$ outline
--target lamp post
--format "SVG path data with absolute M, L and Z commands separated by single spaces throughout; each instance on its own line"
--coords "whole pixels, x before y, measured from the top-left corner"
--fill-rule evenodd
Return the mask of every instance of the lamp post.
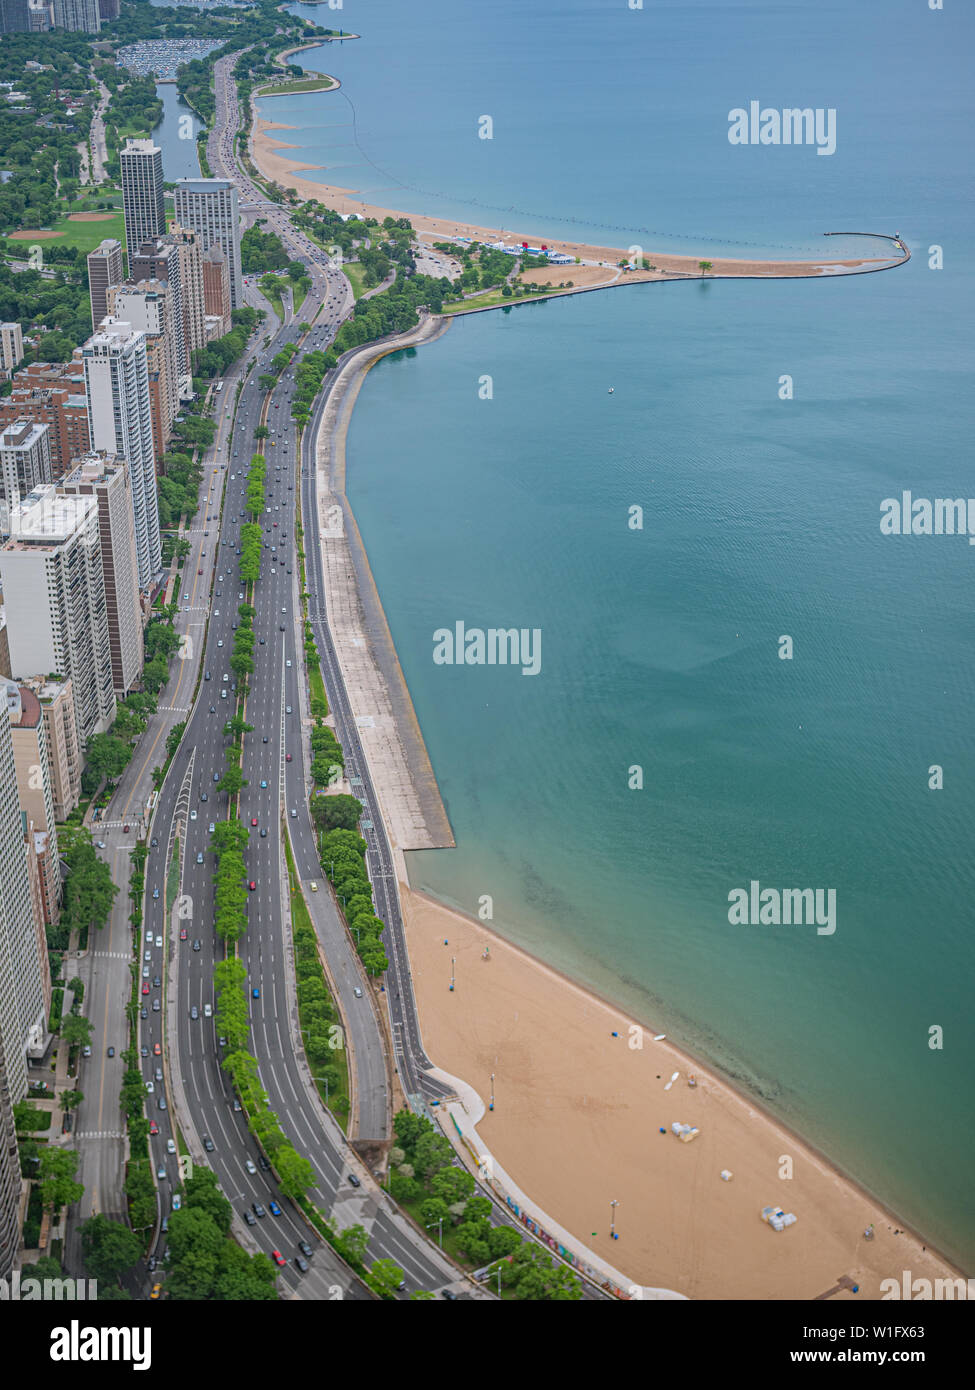
M 612 1199 L 610 1204 L 611 1206 L 611 1227 L 610 1234 L 612 1240 L 619 1239 L 615 1229 L 615 1211 L 619 1203 L 616 1199 Z
M 451 976 L 450 991 L 453 992 L 455 988 L 455 957 L 451 957 Z
M 493 1111 L 495 1106 L 494 1085 L 495 1079 L 495 1075 L 493 1072 L 490 1079 L 491 1081 L 491 1093 L 489 1110 Z
M 439 1217 L 436 1222 L 429 1223 L 426 1228 L 432 1230 L 434 1226 L 438 1226 L 438 1238 L 440 1249 L 443 1250 L 442 1236 L 443 1218 Z

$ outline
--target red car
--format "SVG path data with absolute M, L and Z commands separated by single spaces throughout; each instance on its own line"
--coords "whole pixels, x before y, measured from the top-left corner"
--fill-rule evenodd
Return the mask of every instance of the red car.
M 251 822 L 251 827 L 257 827 L 258 823 L 258 819 L 256 817 L 252 817 Z
M 142 987 L 142 995 L 148 995 L 150 991 L 149 983 L 146 981 L 144 981 Z
M 161 1044 L 158 1042 L 154 1044 L 153 1052 L 155 1056 L 161 1056 Z
M 276 1264 L 280 1267 L 285 1267 L 286 1261 L 279 1250 L 272 1250 L 271 1254 Z
M 198 575 L 202 576 L 203 572 L 203 568 L 199 568 L 198 571 Z
M 149 1131 L 150 1135 L 159 1135 L 159 1129 L 158 1125 L 155 1120 L 150 1120 L 150 1126 Z
M 256 891 L 256 881 L 250 880 L 248 886 L 250 891 Z
M 289 751 L 289 753 L 286 753 L 286 762 L 291 762 L 292 760 L 292 755 Z
M 130 833 L 130 824 L 123 824 L 123 833 Z
M 180 930 L 180 940 L 184 941 L 188 939 L 187 929 L 185 927 Z

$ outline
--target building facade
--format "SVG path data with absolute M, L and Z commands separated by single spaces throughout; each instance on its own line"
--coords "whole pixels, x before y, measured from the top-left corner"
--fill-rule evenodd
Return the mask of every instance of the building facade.
M 173 390 L 175 399 L 189 398 L 192 393 L 189 358 L 184 330 L 184 302 L 179 247 L 165 239 L 157 238 L 152 241 L 144 243 L 135 255 L 130 255 L 130 279 L 135 284 L 154 281 L 165 283 L 168 290 L 171 312 L 169 333 L 171 337 L 174 357 L 174 373 Z
M 89 451 L 91 446 L 84 367 L 80 358 L 65 364 L 32 363 L 25 365 L 11 378 L 12 391 L 10 397 L 0 397 L 0 429 L 20 419 L 27 419 L 50 426 L 49 440 L 52 476 L 55 481 L 69 468 L 72 460 Z
M 40 704 L 45 731 L 45 743 L 48 756 L 50 783 L 56 823 L 64 823 L 80 802 L 83 761 L 78 741 L 72 682 L 70 678 L 56 674 L 23 678 L 21 683 L 33 692 Z
M 38 929 L 31 896 L 22 810 L 19 802 L 10 723 L 6 700 L 0 700 L 0 1043 L 6 1068 L 6 1076 L 11 1104 L 21 1100 L 27 1091 L 27 1051 L 41 1045 L 47 1031 L 43 989 L 43 972 L 38 953 Z
M 0 322 L 0 369 L 9 374 L 14 372 L 24 356 L 22 331 L 20 323 L 15 321 Z
M 188 370 L 192 371 L 192 354 L 204 346 L 206 341 L 205 324 L 205 295 L 203 273 L 204 250 L 198 232 L 174 223 L 164 239 L 165 243 L 176 246 L 179 258 L 183 317 L 183 329 L 185 349 L 188 357 Z
M 0 533 L 9 534 L 9 510 L 39 484 L 52 481 L 49 425 L 25 419 L 21 419 L 0 427 Z
M 92 449 L 123 458 L 128 462 L 140 588 L 148 592 L 161 569 L 161 548 L 145 334 L 130 323 L 109 317 L 83 346 L 82 355 L 85 368 Z
M 154 454 L 158 463 L 166 449 L 170 437 L 172 424 L 179 411 L 179 389 L 180 371 L 175 323 L 175 309 L 168 281 L 144 280 L 135 285 L 127 282 L 112 288 L 108 296 L 112 316 L 132 324 L 146 334 L 147 368 L 149 374 Z
M 50 484 L 41 486 L 11 510 L 11 536 L 0 548 L 0 579 L 4 594 L 12 672 L 16 680 L 39 673 L 56 672 L 68 675 L 72 683 L 78 744 L 83 748 L 94 734 L 106 731 L 114 721 L 116 709 L 97 503 L 95 497 L 62 495 Z
M 122 283 L 124 275 L 121 243 L 116 239 L 105 239 L 87 257 L 89 288 L 93 330 L 97 329 L 102 319 L 111 312 L 108 305 L 107 292 L 110 287 Z
M 68 495 L 96 497 L 99 510 L 99 528 L 114 686 L 117 701 L 128 695 L 141 675 L 144 662 L 142 613 L 139 597 L 138 566 L 136 553 L 130 480 L 126 460 L 93 453 L 81 460 L 77 467 L 61 480 L 58 490 Z
M 232 308 L 239 308 L 244 304 L 240 240 L 241 235 L 237 191 L 233 183 L 223 179 L 182 179 L 176 181 L 174 196 L 175 218 L 179 226 L 192 228 L 199 234 L 204 251 L 218 244 L 227 258 Z
M 5 694 L 10 723 L 19 801 L 28 823 L 28 860 L 36 862 L 43 903 L 43 918 L 46 924 L 56 924 L 60 914 L 60 875 L 55 871 L 58 857 L 56 824 L 50 774 L 50 761 L 46 744 L 46 731 L 39 699 L 31 689 L 10 680 L 1 683 Z
M 130 273 L 132 253 L 146 242 L 166 232 L 161 149 L 148 139 L 128 140 L 120 155 L 124 221 Z
M 100 29 L 100 17 L 98 0 L 52 0 L 52 14 L 54 27 L 75 32 L 98 33 Z

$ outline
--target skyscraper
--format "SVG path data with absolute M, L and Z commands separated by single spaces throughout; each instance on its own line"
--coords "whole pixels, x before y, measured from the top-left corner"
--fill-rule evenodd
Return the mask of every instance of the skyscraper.
M 12 672 L 16 680 L 42 672 L 58 672 L 71 677 L 79 744 L 84 747 L 94 734 L 105 731 L 113 722 L 116 710 L 106 598 L 99 529 L 99 509 L 96 497 L 60 495 L 53 484 L 41 485 L 11 511 L 11 537 L 0 549 L 0 578 L 4 594 Z
M 145 334 L 125 321 L 108 317 L 82 348 L 86 377 L 92 449 L 125 458 L 128 462 L 140 588 L 148 591 L 161 568 L 161 549 Z
M 203 275 L 205 308 L 207 320 L 217 320 L 212 336 L 217 337 L 229 332 L 231 325 L 231 309 L 229 271 L 227 260 L 220 245 L 212 245 L 203 258 Z
M 141 246 L 129 259 L 130 281 L 137 283 L 153 280 L 165 282 L 168 287 L 172 309 L 172 317 L 169 329 L 174 343 L 176 375 L 172 385 L 175 400 L 191 395 L 190 361 L 184 329 L 183 290 L 179 248 L 166 238 L 154 238 Z
M 34 692 L 40 703 L 44 725 L 55 818 L 58 823 L 64 823 L 79 803 L 81 792 L 82 757 L 79 750 L 72 681 L 69 677 L 56 674 L 22 678 L 21 682 Z
M 21 324 L 16 321 L 0 323 L 0 366 L 6 373 L 12 373 L 16 368 L 24 356 Z
M 0 33 L 10 33 L 29 32 L 30 26 L 28 0 L 0 0 Z
M 19 801 L 35 836 L 44 837 L 38 848 L 42 872 L 43 918 L 46 923 L 56 924 L 60 914 L 61 882 L 59 873 L 53 872 L 58 860 L 57 835 L 45 727 L 39 699 L 31 689 L 12 681 L 0 681 L 0 694 L 5 695 L 11 728 Z
M 11 1273 L 19 1243 L 19 1205 L 22 1181 L 19 1155 L 12 1109 L 14 1098 L 11 1092 L 4 1051 L 3 1031 L 0 1027 L 0 1278 L 5 1278 Z
M 157 462 L 161 459 L 170 437 L 172 424 L 179 411 L 180 394 L 179 383 L 183 378 L 179 362 L 179 347 L 171 289 L 168 281 L 144 280 L 135 285 L 128 282 L 111 288 L 108 296 L 110 313 L 113 317 L 128 322 L 146 334 L 154 449 Z
M 204 248 L 199 233 L 174 223 L 163 241 L 177 247 L 179 257 L 185 349 L 188 357 L 188 370 L 192 371 L 192 354 L 206 345 L 206 335 L 204 323 L 205 309 L 205 296 L 203 278 L 203 262 Z
M 228 262 L 232 308 L 243 306 L 243 279 L 241 266 L 240 231 L 237 191 L 233 183 L 223 179 L 182 179 L 176 181 L 174 197 L 175 219 L 181 226 L 191 228 L 199 233 L 204 251 L 215 244 L 220 246 Z
M 20 1100 L 27 1092 L 27 1049 L 38 1045 L 45 1036 L 46 1026 L 41 968 L 38 950 L 38 930 L 31 898 L 22 814 L 19 801 L 7 701 L 0 699 L 0 1040 L 11 1104 Z
M 23 418 L 49 424 L 52 474 L 55 481 L 68 467 L 71 461 L 91 448 L 84 368 L 80 359 L 65 364 L 31 363 L 21 367 L 11 380 L 12 390 L 10 397 L 0 397 L 0 428 Z
M 87 256 L 87 265 L 93 330 L 97 329 L 102 319 L 110 312 L 107 302 L 107 288 L 121 283 L 124 279 L 121 243 L 115 239 L 105 239 Z
M 46 424 L 36 423 L 28 419 L 22 419 L 0 427 L 0 532 L 7 534 L 9 530 L 9 511 L 38 484 L 51 481 L 50 427 Z
M 143 668 L 143 631 L 129 474 L 126 460 L 99 454 L 90 454 L 79 461 L 78 466 L 60 481 L 59 491 L 69 495 L 94 496 L 99 503 L 99 527 L 114 685 L 117 700 L 130 693 Z
M 150 139 L 130 139 L 120 155 L 126 247 L 131 261 L 132 256 L 144 243 L 166 232 L 164 201 L 162 157 L 161 150 Z
M 55 28 L 76 32 L 97 33 L 100 29 L 100 17 L 98 0 L 53 0 L 53 22 Z

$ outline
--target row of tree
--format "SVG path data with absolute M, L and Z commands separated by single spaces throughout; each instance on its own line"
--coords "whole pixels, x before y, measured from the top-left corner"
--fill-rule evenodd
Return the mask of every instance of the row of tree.
M 372 895 L 372 887 L 365 864 L 366 842 L 354 829 L 337 828 L 325 833 L 322 842 L 322 864 L 342 902 L 346 920 L 355 938 L 357 950 L 368 973 L 379 977 L 388 967 L 388 961 L 381 937 L 385 924 L 375 913 Z

